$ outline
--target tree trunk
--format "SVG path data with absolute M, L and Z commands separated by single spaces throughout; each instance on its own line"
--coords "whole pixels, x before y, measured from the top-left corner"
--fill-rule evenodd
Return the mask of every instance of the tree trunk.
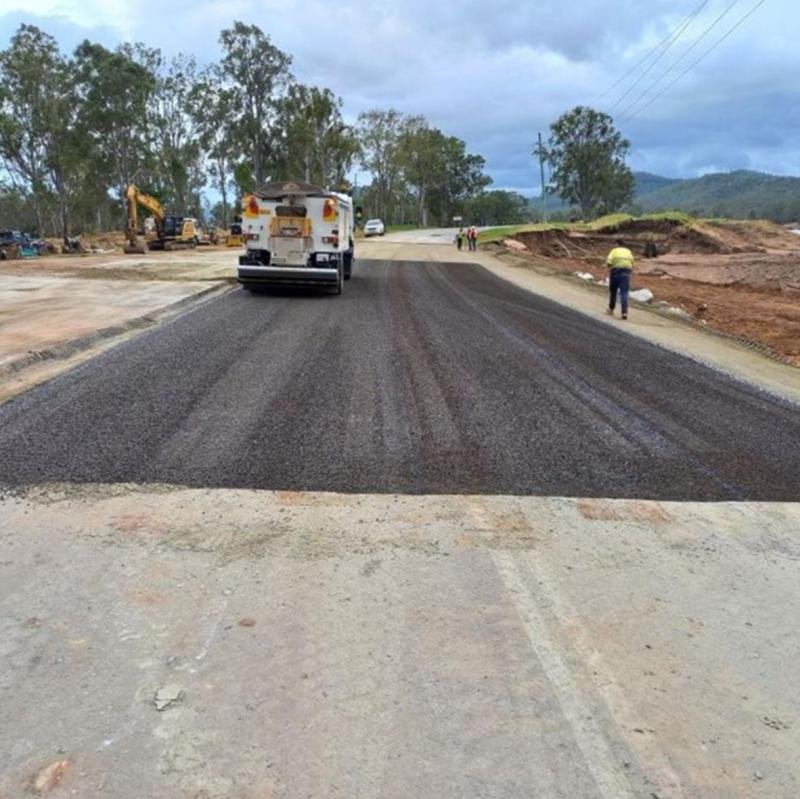
M 69 217 L 68 204 L 63 198 L 60 202 L 62 236 L 65 242 L 67 241 L 71 234 L 70 222 Z

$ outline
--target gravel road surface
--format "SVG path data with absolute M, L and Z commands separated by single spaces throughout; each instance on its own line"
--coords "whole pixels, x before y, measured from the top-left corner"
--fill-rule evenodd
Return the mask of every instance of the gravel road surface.
M 344 296 L 254 295 L 237 289 L 5 405 L 0 411 L 0 483 L 17 486 L 51 481 L 167 483 L 186 486 L 367 492 L 546 495 L 674 500 L 796 500 L 800 495 L 800 409 L 673 354 L 612 328 L 514 287 L 474 265 L 362 261 Z

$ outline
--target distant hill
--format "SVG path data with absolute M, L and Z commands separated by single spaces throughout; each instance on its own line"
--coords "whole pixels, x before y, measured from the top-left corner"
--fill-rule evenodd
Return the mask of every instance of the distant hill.
M 758 172 L 741 170 L 728 173 L 709 174 L 696 179 L 670 179 L 647 173 L 635 173 L 636 192 L 632 210 L 647 212 L 669 210 L 680 210 L 701 217 L 766 218 L 780 223 L 800 221 L 800 177 L 783 177 Z
M 645 172 L 634 172 L 635 184 L 635 194 L 637 198 L 640 198 L 677 183 L 683 182 L 681 180 L 668 178 Z

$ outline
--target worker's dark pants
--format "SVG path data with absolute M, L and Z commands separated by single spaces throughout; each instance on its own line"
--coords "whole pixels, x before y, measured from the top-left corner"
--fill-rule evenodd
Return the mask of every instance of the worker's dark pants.
M 621 300 L 622 314 L 627 316 L 628 310 L 631 272 L 627 269 L 616 268 L 611 270 L 610 275 L 610 296 L 609 307 L 612 312 L 616 308 L 617 293 L 619 292 Z

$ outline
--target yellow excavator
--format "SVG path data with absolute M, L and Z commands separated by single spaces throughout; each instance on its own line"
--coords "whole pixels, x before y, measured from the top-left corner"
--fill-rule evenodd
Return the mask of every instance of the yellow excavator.
M 242 247 L 244 244 L 244 237 L 240 217 L 236 217 L 234 221 L 230 226 L 229 232 L 226 236 L 226 247 Z
M 126 242 L 123 250 L 129 254 L 142 254 L 149 250 L 169 250 L 187 247 L 195 247 L 200 241 L 195 219 L 176 215 L 166 215 L 159 200 L 140 191 L 135 185 L 131 183 L 126 192 L 128 221 L 126 231 Z M 155 223 L 155 235 L 145 238 L 140 235 L 138 217 L 138 206 L 148 209 L 152 213 Z

